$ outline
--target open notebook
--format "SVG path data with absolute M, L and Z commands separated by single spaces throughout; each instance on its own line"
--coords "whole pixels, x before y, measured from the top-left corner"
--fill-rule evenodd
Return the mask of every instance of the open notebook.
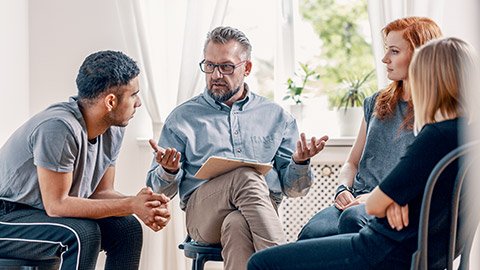
M 210 179 L 231 171 L 239 167 L 243 167 L 243 166 L 255 168 L 258 172 L 264 175 L 273 167 L 270 163 L 259 163 L 254 160 L 243 159 L 223 157 L 211 156 L 202 166 L 195 175 L 196 178 L 201 179 Z

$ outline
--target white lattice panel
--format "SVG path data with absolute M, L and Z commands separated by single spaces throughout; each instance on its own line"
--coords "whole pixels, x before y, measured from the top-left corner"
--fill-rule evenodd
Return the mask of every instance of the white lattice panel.
M 312 169 L 315 179 L 314 183 L 309 192 L 306 196 L 297 198 L 285 198 L 280 206 L 279 213 L 282 220 L 282 225 L 287 237 L 287 242 L 295 242 L 300 231 L 304 224 L 315 214 L 321 210 L 333 204 L 333 197 L 338 186 L 338 175 L 342 165 L 342 163 L 332 163 L 330 164 L 312 164 Z

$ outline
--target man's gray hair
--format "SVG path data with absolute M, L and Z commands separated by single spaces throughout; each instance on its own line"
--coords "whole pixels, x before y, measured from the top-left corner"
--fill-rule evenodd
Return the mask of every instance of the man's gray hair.
M 246 55 L 246 60 L 250 60 L 252 47 L 248 39 L 243 32 L 235 28 L 227 26 L 219 26 L 214 29 L 207 34 L 207 38 L 204 45 L 204 56 L 205 52 L 207 46 L 209 42 L 220 44 L 225 44 L 233 40 L 237 42 L 242 46 L 243 50 Z

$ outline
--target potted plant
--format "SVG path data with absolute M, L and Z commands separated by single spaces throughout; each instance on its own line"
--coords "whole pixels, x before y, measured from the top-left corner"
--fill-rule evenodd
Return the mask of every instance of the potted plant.
M 343 86 L 335 91 L 336 95 L 330 97 L 330 103 L 336 108 L 336 112 L 340 130 L 340 136 L 356 136 L 360 126 L 363 115 L 363 100 L 373 92 L 369 86 L 369 83 L 375 71 L 375 69 L 365 74 L 357 75 L 352 75 L 343 80 Z
M 296 103 L 290 107 L 290 111 L 297 120 L 301 120 L 303 116 L 303 107 L 302 100 L 305 96 L 305 92 L 303 91 L 307 89 L 306 85 L 309 81 L 318 80 L 320 76 L 315 70 L 314 68 L 310 67 L 307 63 L 303 64 L 304 63 L 299 63 L 301 70 L 300 68 L 301 73 L 299 74 L 296 72 L 294 73 L 295 77 L 299 79 L 301 83 L 297 83 L 294 79 L 290 78 L 287 81 L 287 95 L 282 99 L 285 100 L 291 99 Z

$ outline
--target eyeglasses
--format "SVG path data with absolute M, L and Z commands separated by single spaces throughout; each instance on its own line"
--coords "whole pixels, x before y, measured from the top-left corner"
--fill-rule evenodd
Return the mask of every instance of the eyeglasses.
M 247 62 L 247 60 L 245 60 L 235 65 L 229 64 L 216 64 L 205 62 L 205 60 L 203 60 L 203 61 L 199 63 L 200 68 L 202 72 L 209 74 L 211 74 L 214 72 L 215 68 L 218 68 L 218 70 L 221 74 L 226 75 L 230 75 L 234 73 L 235 68 L 236 68 Z

